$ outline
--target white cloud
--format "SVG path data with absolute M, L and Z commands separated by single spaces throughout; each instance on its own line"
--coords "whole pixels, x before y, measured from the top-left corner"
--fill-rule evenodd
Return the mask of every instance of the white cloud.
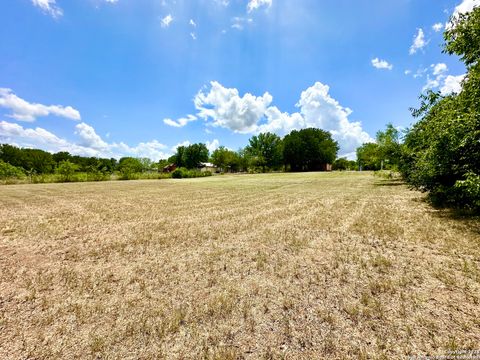
M 462 0 L 462 2 L 458 5 L 455 8 L 453 15 L 454 18 L 459 16 L 459 14 L 465 14 L 470 12 L 476 7 L 480 6 L 480 0 Z
M 458 19 L 460 14 L 465 14 L 471 12 L 475 7 L 479 7 L 480 5 L 480 0 L 463 0 L 460 4 L 456 6 L 452 15 L 451 20 L 455 21 L 455 19 Z M 446 30 L 451 29 L 452 25 L 452 21 L 449 21 L 445 26 Z
M 431 66 L 433 69 L 433 75 L 437 76 L 444 73 L 448 71 L 448 68 L 446 64 L 444 63 L 439 63 L 437 64 L 432 64 Z
M 116 3 L 119 1 L 117 0 L 105 0 L 106 2 L 111 3 Z
M 197 39 L 197 38 L 195 33 L 193 32 L 191 32 L 190 35 L 194 41 L 195 40 Z
M 206 120 L 208 125 L 223 127 L 238 133 L 245 133 L 274 132 L 280 135 L 284 135 L 292 130 L 310 127 L 316 127 L 331 132 L 334 139 L 338 141 L 341 147 L 341 153 L 347 154 L 352 152 L 363 143 L 374 140 L 362 129 L 360 122 L 352 122 L 348 119 L 352 112 L 350 109 L 342 107 L 338 102 L 330 96 L 328 86 L 318 82 L 306 90 L 302 92 L 299 102 L 295 105 L 301 110 L 291 114 L 281 111 L 275 106 L 270 106 L 273 97 L 267 92 L 262 96 L 257 97 L 248 93 L 241 98 L 237 89 L 226 88 L 214 80 L 208 93 L 200 91 L 195 98 L 195 106 L 199 111 L 198 116 Z
M 179 143 L 171 147 L 170 150 L 173 154 L 174 153 L 176 152 L 178 147 L 183 146 L 187 147 L 187 146 L 191 145 L 191 142 L 187 140 L 184 141 Z
M 194 27 L 198 26 L 197 25 L 193 19 L 190 19 L 189 24 Z
M 206 142 L 206 146 L 210 153 L 211 153 L 216 150 L 219 146 L 219 140 L 217 139 L 215 139 L 211 141 L 212 142 L 208 141 Z
M 412 71 L 408 69 L 404 71 L 405 76 L 406 75 L 410 75 L 412 72 Z
M 106 150 L 110 147 L 106 142 L 102 140 L 100 136 L 95 132 L 94 128 L 87 124 L 82 122 L 82 123 L 76 125 L 76 133 L 82 140 L 80 145 L 98 150 L 102 150 L 102 151 Z
M 8 143 L 23 147 L 32 148 L 40 148 L 50 152 L 67 151 L 73 154 L 77 155 L 101 157 L 112 157 L 119 158 L 123 156 L 146 157 L 155 160 L 169 157 L 170 153 L 167 147 L 156 140 L 140 143 L 136 146 L 132 147 L 122 142 L 118 143 L 107 143 L 95 132 L 94 128 L 87 124 L 81 123 L 76 126 L 76 134 L 80 139 L 80 143 L 75 143 L 59 137 L 52 133 L 42 128 L 37 127 L 36 129 L 25 128 L 15 123 L 11 123 L 4 121 L 0 121 L 0 143 Z
M 349 108 L 345 108 L 340 105 L 338 101 L 331 97 L 329 93 L 329 86 L 316 81 L 313 86 L 302 92 L 300 100 L 296 106 L 300 108 L 300 112 L 304 118 L 306 127 L 317 127 L 331 132 L 334 139 L 338 141 L 341 148 L 340 153 L 347 153 L 355 151 L 357 147 L 366 142 L 370 142 L 374 140 L 362 129 L 360 122 L 350 122 L 349 117 L 352 112 Z
M 267 92 L 262 96 L 257 97 L 248 93 L 241 98 L 237 89 L 233 88 L 228 89 L 224 87 L 216 81 L 212 81 L 210 90 L 205 94 L 201 89 L 194 98 L 195 107 L 199 110 L 197 115 L 205 120 L 212 119 L 211 125 L 226 128 L 238 133 L 249 133 L 255 131 L 259 120 L 263 117 L 267 108 L 270 104 L 272 100 L 272 96 Z
M 448 69 L 447 65 L 444 63 L 440 63 L 436 64 L 432 64 L 430 67 L 431 74 L 427 73 L 427 81 L 422 90 L 423 91 L 436 89 L 440 89 L 440 93 L 443 95 L 447 95 L 453 93 L 458 93 L 461 91 L 462 87 L 461 83 L 465 77 L 465 74 L 456 76 L 451 75 L 447 75 Z
M 456 76 L 448 75 L 444 80 L 443 85 L 440 91 L 442 95 L 447 95 L 453 93 L 460 93 L 462 89 L 462 84 L 461 84 L 465 77 L 465 74 Z
M 443 28 L 444 27 L 443 23 L 437 23 L 433 25 L 432 28 L 435 32 L 440 32 Z
M 393 69 L 393 65 L 384 60 L 380 60 L 379 58 L 374 58 L 376 59 L 372 59 L 371 62 L 374 67 L 378 69 L 386 69 L 391 70 Z
M 173 18 L 171 14 L 168 14 L 168 15 L 161 19 L 161 26 L 164 28 L 169 27 L 173 20 Z
M 417 30 L 417 34 L 414 36 L 414 40 L 413 43 L 410 48 L 409 53 L 412 55 L 416 53 L 419 50 L 425 47 L 428 43 L 425 39 L 425 36 L 423 31 L 421 28 Z
M 67 118 L 74 120 L 80 120 L 81 118 L 79 111 L 70 106 L 52 105 L 47 106 L 42 104 L 28 102 L 14 94 L 11 89 L 5 88 L 0 88 L 0 106 L 11 110 L 12 114 L 8 116 L 17 120 L 32 122 L 36 120 L 37 117 L 43 117 L 51 115 Z
M 62 16 L 63 14 L 63 10 L 59 7 L 56 5 L 56 1 L 54 0 L 32 0 L 33 5 L 39 7 L 44 13 L 48 14 L 54 18 L 57 18 Z
M 38 127 L 34 129 L 25 128 L 15 123 L 11 123 L 4 121 L 0 121 L 0 142 L 8 143 L 23 147 L 32 148 L 40 148 L 50 152 L 67 151 L 75 154 L 87 156 L 98 156 L 98 151 L 94 149 L 73 144 L 65 140 L 42 128 Z
M 187 117 L 178 119 L 177 121 L 170 119 L 164 119 L 163 122 L 167 125 L 174 127 L 183 127 L 189 123 L 190 122 L 197 120 L 197 117 L 193 115 L 187 115 Z
M 249 0 L 248 4 L 247 5 L 247 11 L 250 12 L 251 12 L 260 8 L 260 7 L 264 7 L 269 8 L 272 4 L 272 0 Z
M 238 30 L 243 30 L 245 26 L 245 24 L 249 24 L 253 23 L 253 19 L 249 18 L 239 17 L 233 17 L 231 20 L 232 24 L 231 27 Z

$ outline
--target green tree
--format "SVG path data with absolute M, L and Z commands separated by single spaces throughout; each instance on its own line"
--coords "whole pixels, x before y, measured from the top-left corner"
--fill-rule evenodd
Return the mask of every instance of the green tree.
M 356 161 L 345 159 L 347 158 L 337 158 L 332 165 L 332 169 L 335 170 L 356 170 L 357 166 L 357 165 Z
M 5 162 L 2 160 L 0 160 L 0 179 L 5 180 L 12 179 L 10 178 L 20 179 L 24 177 L 25 175 L 21 168 L 16 167 L 10 164 Z
M 143 165 L 139 159 L 131 157 L 124 157 L 122 158 L 121 158 L 118 165 L 118 169 L 120 173 L 120 178 L 123 180 L 127 180 L 135 178 L 136 174 L 142 172 L 143 166 Z
M 199 167 L 201 162 L 207 162 L 209 157 L 209 152 L 205 144 L 200 143 L 196 143 L 188 146 L 184 148 L 182 155 L 182 165 L 188 169 L 193 169 Z M 177 151 L 178 153 L 178 148 Z
M 211 158 L 211 162 L 218 167 L 223 171 L 230 171 L 235 172 L 239 170 L 241 161 L 237 153 L 228 149 L 223 146 L 221 146 L 212 152 Z
M 322 170 L 325 164 L 332 164 L 336 158 L 339 147 L 337 142 L 333 140 L 330 133 L 321 129 L 311 128 L 299 130 L 294 130 L 289 134 L 285 136 L 283 143 L 283 153 L 285 164 L 290 167 L 290 171 L 315 171 Z
M 390 122 L 384 131 L 378 131 L 376 135 L 376 142 L 378 146 L 378 155 L 380 159 L 383 163 L 383 168 L 388 169 L 393 169 L 397 170 L 399 165 L 401 154 L 400 137 L 400 133 Z
M 381 157 L 380 150 L 378 144 L 374 143 L 366 143 L 356 149 L 357 160 L 359 167 L 363 170 L 380 170 L 381 166 Z
M 61 176 L 60 177 L 61 181 L 65 182 L 69 182 L 72 181 L 75 173 L 79 168 L 79 166 L 67 160 L 60 162 L 56 169 L 56 173 Z
M 276 169 L 282 166 L 283 160 L 283 143 L 281 138 L 275 134 L 267 132 L 268 133 L 261 133 L 257 136 L 254 136 L 249 139 L 249 144 L 246 149 L 250 156 L 253 166 L 261 167 L 263 172 L 265 172 L 267 168 L 272 169 Z
M 450 54 L 456 54 L 463 60 L 467 68 L 467 73 L 460 92 L 445 96 L 432 92 L 422 95 L 420 107 L 411 111 L 418 120 L 407 133 L 402 147 L 401 172 L 408 183 L 418 189 L 428 192 L 430 198 L 435 204 L 457 207 L 468 208 L 480 211 L 480 144 L 480 8 L 476 8 L 471 12 L 452 20 L 453 24 L 444 34 L 445 44 L 444 51 Z

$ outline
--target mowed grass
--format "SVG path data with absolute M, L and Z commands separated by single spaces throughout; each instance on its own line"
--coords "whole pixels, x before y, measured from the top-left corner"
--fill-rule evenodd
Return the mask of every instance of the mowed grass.
M 408 190 L 402 183 L 377 179 L 368 173 L 308 173 L 224 176 L 199 179 L 2 186 L 0 192 L 0 359 L 48 358 L 221 359 L 399 358 L 408 355 L 439 354 L 458 349 L 480 349 L 480 227 L 478 218 L 460 219 L 425 205 L 422 194 Z

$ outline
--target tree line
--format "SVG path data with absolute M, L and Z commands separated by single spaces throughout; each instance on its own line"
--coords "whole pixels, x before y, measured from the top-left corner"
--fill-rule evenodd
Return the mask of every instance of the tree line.
M 222 172 L 235 172 L 244 171 L 261 172 L 285 170 L 290 171 L 307 171 L 322 170 L 323 164 L 334 164 L 336 169 L 350 169 L 354 166 L 344 158 L 335 162 L 339 147 L 337 142 L 333 140 L 329 132 L 314 128 L 309 128 L 291 132 L 283 138 L 273 133 L 261 133 L 250 138 L 248 145 L 244 148 L 234 151 L 222 146 L 210 153 L 205 144 L 199 143 L 178 147 L 175 154 L 167 159 L 161 159 L 157 163 L 147 158 L 124 157 L 119 160 L 112 158 L 85 157 L 71 154 L 65 151 L 52 153 L 38 149 L 21 148 L 8 144 L 0 145 L 0 178 L 32 176 L 55 174 L 58 181 L 76 181 L 76 174 L 85 172 L 87 180 L 108 180 L 112 174 L 118 173 L 120 179 L 129 179 L 138 178 L 140 174 L 159 172 L 167 165 L 172 164 L 190 171 L 188 177 L 199 176 L 194 170 L 199 168 L 201 164 L 210 161 Z

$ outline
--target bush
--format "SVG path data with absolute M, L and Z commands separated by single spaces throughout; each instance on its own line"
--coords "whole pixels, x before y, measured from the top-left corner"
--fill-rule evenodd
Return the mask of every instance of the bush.
M 212 173 L 210 171 L 202 172 L 198 170 L 189 170 L 185 168 L 178 168 L 172 172 L 171 177 L 176 179 L 187 178 L 194 178 L 201 177 L 212 176 Z
M 475 211 L 480 211 L 480 176 L 472 172 L 467 173 L 464 180 L 460 180 L 455 183 L 454 188 L 455 197 L 456 205 L 462 207 L 471 209 Z
M 74 175 L 77 170 L 78 170 L 79 166 L 67 160 L 65 161 L 61 161 L 57 168 L 56 167 L 56 172 L 60 177 L 60 181 L 65 182 L 69 182 L 74 180 Z
M 7 181 L 7 180 L 14 179 L 21 179 L 25 177 L 25 175 L 22 169 L 9 164 L 1 160 L 0 161 L 0 179 Z

